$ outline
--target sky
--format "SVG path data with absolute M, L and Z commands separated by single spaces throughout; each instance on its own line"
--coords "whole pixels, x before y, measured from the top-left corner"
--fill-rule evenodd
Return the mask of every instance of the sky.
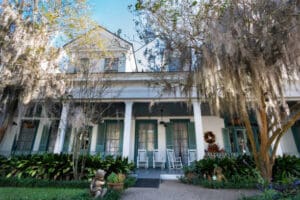
M 130 42 L 134 44 L 134 49 L 138 49 L 141 45 L 136 32 L 134 23 L 133 18 L 134 20 L 134 16 L 127 7 L 131 4 L 134 5 L 137 0 L 89 0 L 92 10 L 92 16 L 95 21 L 115 34 L 120 28 L 122 30 L 121 37 Z

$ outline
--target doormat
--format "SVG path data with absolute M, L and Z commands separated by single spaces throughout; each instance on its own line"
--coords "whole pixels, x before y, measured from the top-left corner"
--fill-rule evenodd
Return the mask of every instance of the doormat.
M 138 178 L 134 186 L 132 187 L 146 187 L 155 188 L 159 188 L 160 183 L 160 179 L 152 179 L 140 178 L 139 180 Z

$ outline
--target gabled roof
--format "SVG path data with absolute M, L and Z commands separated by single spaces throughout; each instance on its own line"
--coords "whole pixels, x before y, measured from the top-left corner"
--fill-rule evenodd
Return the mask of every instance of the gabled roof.
M 122 38 L 116 34 L 107 29 L 102 26 L 99 25 L 95 27 L 83 34 L 70 41 L 63 46 L 63 48 L 65 48 L 76 41 L 84 36 L 84 35 L 89 34 L 98 29 L 103 30 L 107 33 L 108 33 L 115 38 L 121 41 L 126 43 L 132 47 L 133 50 L 133 44 L 130 42 Z

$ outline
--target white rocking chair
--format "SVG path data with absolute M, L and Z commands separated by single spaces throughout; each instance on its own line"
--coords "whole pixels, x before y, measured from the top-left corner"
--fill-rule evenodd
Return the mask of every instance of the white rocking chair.
M 169 169 L 182 169 L 183 165 L 182 164 L 181 157 L 175 157 L 175 154 L 173 149 L 167 149 L 167 154 Z
M 190 166 L 192 162 L 196 161 L 197 159 L 197 150 L 195 149 L 188 149 L 188 166 Z
M 137 162 L 137 168 L 138 168 L 142 166 L 146 168 L 148 168 L 148 161 L 147 150 L 145 149 L 138 149 Z
M 155 168 L 157 166 L 161 167 L 162 169 L 165 168 L 165 162 L 164 158 L 161 153 L 160 153 L 158 149 L 154 149 L 153 152 L 153 168 Z

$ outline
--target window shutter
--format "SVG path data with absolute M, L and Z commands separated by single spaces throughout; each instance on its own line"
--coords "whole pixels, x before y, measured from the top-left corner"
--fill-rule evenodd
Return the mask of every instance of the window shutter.
M 63 149 L 62 151 L 66 153 L 67 152 L 69 152 L 69 146 L 71 135 L 72 129 L 73 128 L 68 126 L 66 129 L 66 131 L 64 140 Z
M 89 137 L 88 142 L 88 148 L 87 148 L 89 152 L 91 147 L 91 142 L 92 136 L 93 126 L 88 126 L 88 139 Z
M 105 123 L 102 123 L 98 125 L 97 141 L 96 144 L 96 152 L 102 154 L 100 155 L 104 155 L 105 149 Z
M 231 153 L 231 147 L 230 140 L 229 129 L 225 128 L 222 129 L 223 139 L 225 151 L 228 153 Z
M 174 143 L 173 139 L 174 141 L 173 130 L 173 123 L 167 123 L 166 132 L 166 148 L 168 149 L 172 149 L 174 148 L 174 144 L 172 143 Z
M 44 125 L 43 128 L 42 134 L 39 147 L 39 151 L 42 152 L 43 152 L 47 151 L 47 148 L 50 134 L 49 127 L 48 125 Z
M 194 122 L 189 122 L 188 125 L 188 148 L 191 149 L 196 149 L 196 142 L 195 131 L 195 127 Z
M 258 127 L 253 127 L 253 132 L 256 146 L 256 150 L 259 151 L 259 140 L 258 135 L 259 137 L 259 131 Z
M 123 134 L 124 130 L 123 126 L 124 127 L 123 121 L 120 121 L 116 123 L 119 123 L 120 134 L 119 149 L 120 155 L 122 155 L 123 145 L 123 138 L 124 132 Z
M 292 130 L 294 138 L 294 139 L 298 152 L 300 152 L 300 124 L 294 124 L 296 125 L 292 126 Z

